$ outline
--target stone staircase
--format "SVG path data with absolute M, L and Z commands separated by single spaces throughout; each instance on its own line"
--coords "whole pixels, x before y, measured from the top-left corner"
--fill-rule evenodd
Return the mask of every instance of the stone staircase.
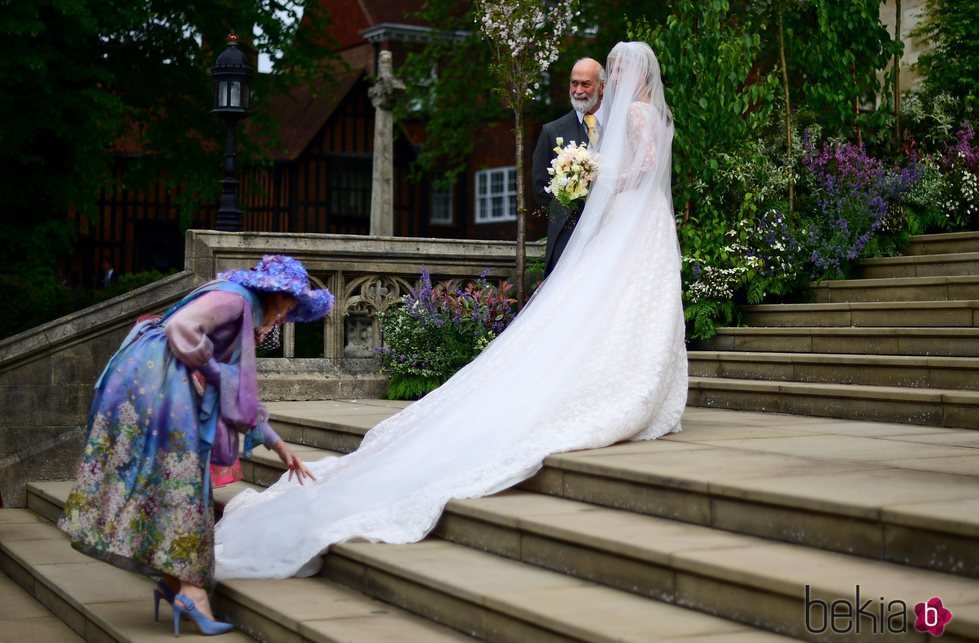
M 168 605 L 161 602 L 160 622 L 153 621 L 152 583 L 144 578 L 87 557 L 71 549 L 63 533 L 49 521 L 56 520 L 73 483 L 69 482 L 40 482 L 29 488 L 29 509 L 0 509 L 0 569 L 6 576 L 0 576 L 0 641 L 84 641 L 141 643 L 173 641 L 172 616 Z M 439 642 L 465 640 L 463 635 L 357 593 L 323 578 L 308 578 L 220 585 L 213 598 L 215 610 L 232 615 L 241 630 L 222 636 L 221 641 L 317 641 L 321 642 L 374 641 Z M 187 622 L 180 631 L 193 636 L 193 627 Z M 19 605 L 15 621 L 11 605 Z
M 353 543 L 336 546 L 325 556 L 322 577 L 281 581 L 231 581 L 218 584 L 213 603 L 245 633 L 265 641 L 424 641 L 468 635 L 492 641 L 609 641 L 926 640 L 907 620 L 908 633 L 891 636 L 864 617 L 861 636 L 823 633 L 819 603 L 810 605 L 807 629 L 806 586 L 811 599 L 854 601 L 858 584 L 862 603 L 872 598 L 873 614 L 898 599 L 912 612 L 914 604 L 938 595 L 953 614 L 943 641 L 979 641 L 979 433 L 972 431 L 688 407 L 683 432 L 654 441 L 551 456 L 540 473 L 517 489 L 493 497 L 451 502 L 432 537 L 413 545 Z M 168 622 L 152 622 L 149 582 L 76 554 L 50 521 L 57 517 L 71 483 L 43 482 L 29 486 L 29 510 L 0 510 L 0 563 L 4 572 L 90 641 L 95 630 L 107 640 L 140 641 L 169 635 Z M 276 402 L 272 413 L 275 427 L 307 460 L 354 450 L 367 429 L 402 406 L 394 401 Z M 260 449 L 244 467 L 246 481 L 218 490 L 219 505 L 246 486 L 265 486 L 282 475 L 276 457 Z
M 979 429 L 979 232 L 915 236 L 906 256 L 863 261 L 861 279 L 821 282 L 811 288 L 815 303 L 747 306 L 744 310 L 748 327 L 722 329 L 712 340 L 698 343 L 690 353 L 690 405 Z
M 760 327 L 725 329 L 709 344 L 690 352 L 691 389 L 682 432 L 658 440 L 550 456 L 538 474 L 517 488 L 491 497 L 451 502 L 430 538 L 413 545 L 349 543 L 330 548 L 318 577 L 272 581 L 227 581 L 214 588 L 214 608 L 240 628 L 221 640 L 306 641 L 442 641 L 473 637 L 494 641 L 925 641 L 931 637 L 914 629 L 914 604 L 939 596 L 952 614 L 941 641 L 979 641 L 979 434 L 976 429 L 978 299 L 841 303 L 859 288 L 830 285 L 817 291 L 817 304 L 750 307 L 748 318 Z M 28 485 L 27 508 L 0 511 L 0 640 L 172 641 L 169 613 L 153 622 L 150 581 L 77 554 L 54 525 L 70 489 L 71 482 L 36 482 Z M 272 403 L 272 424 L 306 461 L 351 452 L 370 428 L 406 405 L 400 401 L 336 399 Z M 888 298 L 903 288 L 932 285 L 907 280 L 944 280 L 946 297 L 961 275 L 905 271 L 968 270 L 970 249 L 979 249 L 979 233 L 915 239 L 912 256 L 868 262 L 862 288 L 886 281 Z M 245 480 L 215 492 L 218 508 L 243 489 L 264 487 L 284 471 L 275 456 L 260 448 L 243 466 Z M 825 618 L 834 600 L 840 606 L 836 620 Z M 795 410 L 799 415 L 754 412 Z

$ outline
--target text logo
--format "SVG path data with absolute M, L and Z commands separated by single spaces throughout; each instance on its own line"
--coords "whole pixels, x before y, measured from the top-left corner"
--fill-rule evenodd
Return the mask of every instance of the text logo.
M 805 585 L 805 621 L 807 630 L 814 634 L 820 634 L 830 630 L 835 634 L 860 633 L 867 630 L 874 634 L 902 634 L 908 630 L 907 605 L 904 601 L 895 599 L 886 602 L 884 596 L 877 601 L 871 599 L 861 602 L 860 586 L 856 584 L 853 600 L 840 599 L 829 602 L 811 597 L 811 586 Z
M 944 607 L 940 598 L 934 596 L 926 602 L 917 603 L 914 608 L 916 616 L 914 627 L 918 632 L 927 632 L 934 636 L 942 636 L 945 626 L 952 618 L 951 612 Z

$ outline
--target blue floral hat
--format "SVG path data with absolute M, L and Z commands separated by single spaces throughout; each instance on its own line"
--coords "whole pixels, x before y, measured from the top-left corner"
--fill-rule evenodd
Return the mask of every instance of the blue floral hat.
M 328 313 L 334 303 L 334 296 L 326 289 L 311 290 L 307 271 L 301 262 L 291 257 L 282 255 L 265 255 L 252 270 L 232 270 L 219 273 L 218 278 L 237 283 L 255 292 L 282 293 L 290 296 L 298 300 L 298 306 L 291 311 L 285 321 L 290 322 L 305 322 L 320 319 Z

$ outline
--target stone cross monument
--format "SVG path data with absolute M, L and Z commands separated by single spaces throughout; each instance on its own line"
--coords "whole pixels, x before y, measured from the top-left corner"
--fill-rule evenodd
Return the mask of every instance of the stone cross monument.
M 404 83 L 393 76 L 392 54 L 388 51 L 381 51 L 379 59 L 379 75 L 375 83 L 369 90 L 369 96 L 375 109 L 375 120 L 370 235 L 375 236 L 393 236 L 393 107 L 397 97 L 406 90 Z

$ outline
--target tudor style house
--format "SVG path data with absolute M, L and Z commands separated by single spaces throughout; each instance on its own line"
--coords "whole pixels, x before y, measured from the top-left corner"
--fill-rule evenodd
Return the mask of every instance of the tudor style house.
M 408 53 L 433 35 L 431 29 L 412 16 L 422 8 L 423 0 L 320 0 L 332 20 L 331 33 L 338 54 L 349 68 L 342 76 L 323 80 L 319 85 L 294 86 L 290 96 L 277 99 L 273 108 L 278 124 L 278 144 L 268 149 L 265 164 L 241 169 L 238 202 L 244 213 L 244 229 L 251 231 L 355 234 L 369 234 L 374 125 L 374 110 L 368 97 L 369 78 L 374 75 L 380 50 L 392 52 L 395 76 Z M 513 239 L 516 235 L 516 180 L 512 120 L 486 124 L 463 176 L 448 190 L 434 188 L 431 181 L 410 181 L 409 168 L 424 142 L 424 121 L 395 124 L 394 167 L 394 235 L 399 236 L 487 239 Z M 97 278 L 99 265 L 106 259 L 122 273 L 180 268 L 183 263 L 183 238 L 178 212 L 163 186 L 143 190 L 105 189 L 99 201 L 101 215 L 92 221 L 83 216 L 76 255 L 65 267 L 65 273 L 75 273 L 80 284 L 91 285 Z M 135 141 L 120 140 L 114 148 L 114 172 L 120 176 L 127 164 L 143 152 Z M 198 228 L 213 228 L 216 206 L 202 208 L 189 225 Z M 546 234 L 546 220 L 528 217 L 528 240 L 535 240 Z M 529 182 L 530 157 L 540 124 L 529 124 L 525 164 Z

